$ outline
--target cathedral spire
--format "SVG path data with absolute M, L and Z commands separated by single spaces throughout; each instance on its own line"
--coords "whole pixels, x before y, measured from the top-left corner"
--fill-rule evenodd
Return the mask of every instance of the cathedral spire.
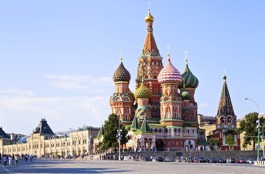
M 150 8 L 149 8 L 147 16 L 145 17 L 145 21 L 147 25 L 147 31 L 146 38 L 144 44 L 143 50 L 142 52 L 142 56 L 160 56 L 160 54 L 155 41 L 153 33 L 153 29 L 152 25 L 154 20 L 154 17 L 151 15 Z
M 227 78 L 225 74 L 224 73 L 223 80 L 223 86 L 221 95 L 219 103 L 217 115 L 221 115 L 226 116 L 230 115 L 233 116 L 234 114 L 234 112 L 231 99 L 230 96 L 228 88 L 226 81 Z

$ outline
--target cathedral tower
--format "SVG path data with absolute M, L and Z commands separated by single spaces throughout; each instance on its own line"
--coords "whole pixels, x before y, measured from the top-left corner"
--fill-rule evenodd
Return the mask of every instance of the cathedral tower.
M 236 120 L 237 118 L 234 112 L 231 99 L 229 93 L 228 87 L 226 81 L 226 77 L 224 74 L 223 81 L 223 86 L 221 95 L 218 108 L 216 119 L 217 120 L 216 124 L 216 128 L 219 129 L 236 129 Z
M 158 76 L 158 82 L 161 84 L 162 88 L 162 95 L 160 99 L 160 101 L 161 121 L 160 119 L 161 124 L 168 126 L 181 126 L 183 125 L 182 116 L 182 102 L 179 96 L 178 89 L 179 84 L 182 82 L 182 78 L 180 73 L 179 72 L 171 63 L 170 59 L 170 55 L 168 55 L 168 58 L 167 63 L 163 69 L 160 72 Z
M 121 120 L 123 124 L 131 124 L 134 115 L 132 110 L 133 106 L 134 98 L 133 94 L 130 90 L 129 87 L 129 83 L 131 76 L 127 69 L 125 68 L 121 58 L 121 62 L 119 66 L 115 72 L 114 71 L 113 79 L 115 83 L 115 92 L 110 98 L 110 100 L 111 112 L 117 115 L 119 115 Z
M 146 17 L 145 16 L 145 20 L 147 27 L 147 32 L 146 37 L 141 55 L 139 59 L 137 72 L 136 85 L 136 89 L 140 86 L 142 79 L 144 79 L 144 83 L 146 87 L 150 89 L 152 93 L 152 97 L 150 98 L 151 112 L 152 117 L 156 117 L 160 118 L 160 111 L 159 102 L 161 94 L 161 87 L 159 83 L 158 82 L 157 77 L 159 73 L 163 67 L 162 61 L 162 57 L 161 57 L 154 38 L 153 32 L 153 28 L 152 26 L 154 21 L 154 17 L 150 14 L 150 8 Z
M 228 136 L 232 136 L 235 144 L 232 147 L 233 150 L 240 150 L 240 136 L 236 131 L 236 122 L 237 118 L 234 112 L 232 103 L 228 88 L 226 81 L 226 75 L 224 75 L 223 80 L 223 84 L 222 91 L 220 99 L 217 113 L 216 118 L 216 129 L 213 133 L 212 137 L 215 137 L 220 139 L 220 147 L 222 150 L 226 150 L 230 149 L 231 150 L 229 145 L 225 142 Z
M 179 86 L 183 100 L 187 102 L 183 102 L 182 117 L 183 121 L 185 122 L 185 120 L 188 124 L 192 124 L 192 126 L 198 126 L 197 115 L 197 102 L 196 102 L 194 97 L 197 86 L 198 88 L 199 82 L 196 76 L 194 75 L 193 74 L 189 68 L 188 64 L 188 60 L 187 53 L 186 51 L 186 65 L 183 73 L 182 74 L 182 81 Z M 189 102 L 186 101 L 188 101 L 189 99 Z M 187 99 L 188 96 L 188 100 Z

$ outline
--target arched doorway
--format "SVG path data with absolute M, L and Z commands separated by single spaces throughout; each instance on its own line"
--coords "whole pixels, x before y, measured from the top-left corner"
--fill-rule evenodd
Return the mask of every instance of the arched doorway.
M 156 139 L 156 147 L 157 151 L 163 151 L 164 149 L 164 141 L 162 139 L 158 139 L 157 141 Z

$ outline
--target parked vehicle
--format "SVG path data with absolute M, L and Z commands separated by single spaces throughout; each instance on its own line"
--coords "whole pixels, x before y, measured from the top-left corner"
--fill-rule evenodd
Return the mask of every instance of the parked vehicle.
M 235 158 L 230 158 L 230 163 L 235 163 L 236 162 Z
M 250 164 L 254 164 L 254 159 L 253 158 L 249 158 L 246 162 Z
M 201 163 L 205 163 L 206 161 L 204 157 L 202 156 L 201 156 L 198 158 L 200 164 Z
M 163 157 L 159 156 L 157 156 L 156 155 L 155 160 L 159 162 L 163 162 L 163 160 L 164 162 Z
M 224 158 L 220 158 L 218 161 L 218 163 L 226 163 L 226 160 Z
M 172 162 L 172 159 L 170 157 L 166 157 L 164 160 L 164 162 Z
M 217 160 L 213 157 L 212 157 L 207 161 L 210 163 L 217 163 Z
M 237 161 L 237 163 L 246 163 L 246 162 L 243 158 L 239 158 Z

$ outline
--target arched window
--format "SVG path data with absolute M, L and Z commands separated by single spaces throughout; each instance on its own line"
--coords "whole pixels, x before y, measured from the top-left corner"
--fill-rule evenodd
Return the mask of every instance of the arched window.
M 221 117 L 221 123 L 224 123 L 224 117 Z
M 154 90 L 155 95 L 159 94 L 158 93 L 158 91 L 156 87 Z M 156 76 L 153 77 L 156 79 Z
M 231 117 L 228 117 L 228 123 L 231 123 Z

